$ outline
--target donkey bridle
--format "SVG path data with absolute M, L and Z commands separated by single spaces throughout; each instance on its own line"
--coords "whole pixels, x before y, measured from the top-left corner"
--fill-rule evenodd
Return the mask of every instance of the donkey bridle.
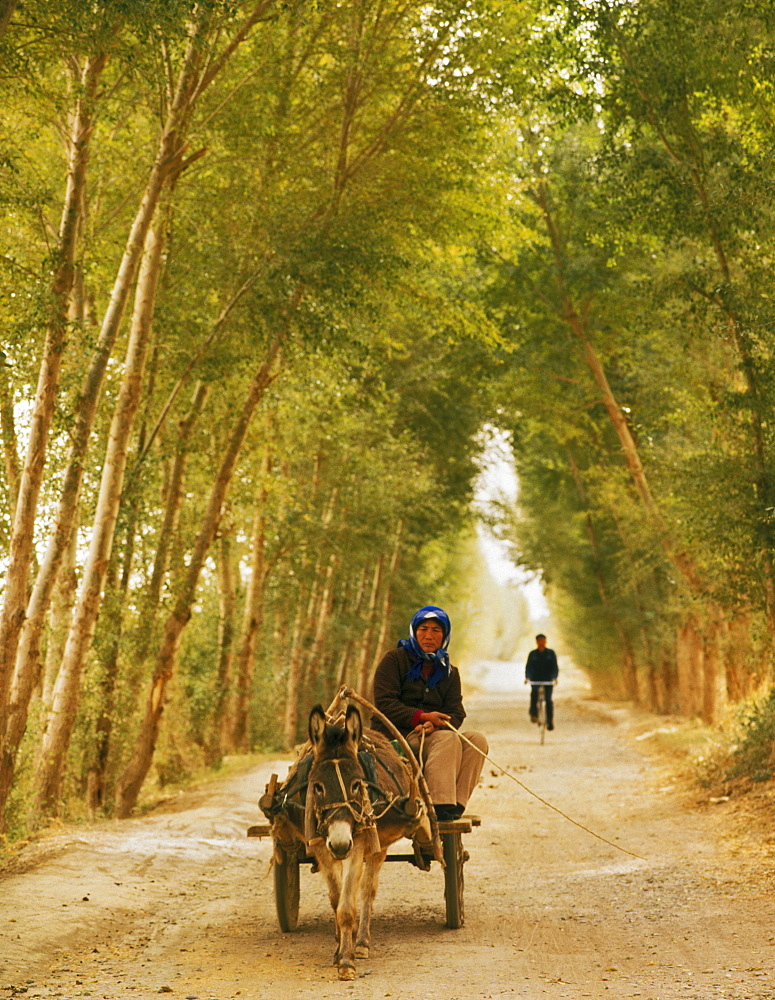
M 346 808 L 352 816 L 357 826 L 367 825 L 374 819 L 365 775 L 362 775 L 360 801 L 353 797 L 348 796 L 341 770 L 339 759 L 334 758 L 319 762 L 318 767 L 327 764 L 333 765 L 342 795 L 342 801 L 327 804 L 320 806 L 315 803 L 313 807 L 316 815 L 316 825 L 319 827 L 326 816 L 337 809 Z

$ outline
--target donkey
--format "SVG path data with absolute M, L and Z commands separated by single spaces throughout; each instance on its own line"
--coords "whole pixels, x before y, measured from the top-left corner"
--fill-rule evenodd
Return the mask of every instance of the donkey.
M 337 947 L 334 956 L 340 980 L 352 980 L 356 977 L 354 959 L 368 957 L 370 945 L 370 925 L 380 870 L 390 845 L 405 835 L 427 843 L 432 841 L 430 822 L 406 763 L 382 735 L 370 730 L 363 731 L 360 711 L 351 704 L 347 709 L 343 726 L 329 724 L 320 705 L 311 710 L 308 729 L 313 755 L 306 800 L 305 838 L 327 880 L 329 897 L 335 917 Z M 367 772 L 358 747 L 363 743 L 371 746 L 380 774 L 377 782 Z

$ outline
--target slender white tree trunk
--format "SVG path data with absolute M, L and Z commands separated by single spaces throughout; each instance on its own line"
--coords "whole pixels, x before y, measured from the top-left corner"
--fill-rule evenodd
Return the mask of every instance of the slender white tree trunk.
M 51 303 L 25 460 L 19 484 L 4 591 L 4 601 L 0 618 L 0 739 L 4 736 L 7 721 L 6 712 L 19 637 L 26 614 L 29 574 L 33 553 L 33 534 L 52 418 L 57 397 L 62 358 L 65 350 L 69 302 L 74 280 L 74 265 L 80 212 L 83 203 L 82 192 L 85 185 L 97 83 L 105 63 L 105 55 L 99 55 L 88 60 L 81 74 L 80 93 L 72 118 L 69 143 L 67 185 L 60 225 L 51 295 Z M 0 789 L 0 817 L 3 811 L 8 792 Z
M 235 616 L 237 597 L 233 528 L 220 534 L 218 550 L 219 613 L 218 642 L 218 661 L 216 672 L 215 689 L 211 711 L 211 720 L 205 749 L 207 765 L 212 766 L 219 764 L 223 757 L 229 725 L 226 711 L 233 682 L 235 635 Z
M 72 616 L 78 588 L 77 557 L 77 536 L 74 531 L 69 545 L 64 555 L 54 590 L 49 611 L 45 661 L 43 667 L 42 700 L 45 707 L 50 709 L 57 675 L 72 622 Z M 17 692 L 12 695 L 12 705 L 21 704 L 24 699 L 21 693 Z M 14 678 L 14 683 L 22 683 L 24 677 L 17 672 Z M 16 732 L 14 738 L 21 739 L 23 732 Z
M 26 563 L 14 586 L 6 590 L 6 606 L 9 610 L 0 620 L 0 733 L 9 728 L 4 709 L 8 693 L 3 691 L 3 678 L 14 668 L 16 699 L 8 709 L 15 717 L 13 724 L 14 738 L 3 740 L 2 757 L 8 759 L 0 763 L 0 817 L 10 792 L 15 757 L 25 728 L 30 696 L 39 680 L 41 634 L 63 556 L 76 529 L 75 521 L 86 454 L 108 362 L 118 333 L 149 229 L 167 180 L 178 169 L 182 148 L 179 130 L 188 109 L 199 59 L 198 29 L 194 29 L 152 170 L 127 240 L 103 321 L 95 354 L 79 399 L 70 456 L 64 478 L 55 525 L 31 595 L 27 601 L 28 564 L 30 560 L 34 510 L 25 505 L 26 542 L 20 550 L 25 553 Z M 78 213 L 82 207 L 88 137 L 91 127 L 90 118 L 84 136 L 71 142 L 83 161 L 78 161 L 79 171 L 70 171 L 75 179 L 67 190 L 72 203 L 65 213 L 72 228 L 69 270 L 68 298 L 73 286 L 75 234 L 79 223 Z M 25 611 L 11 615 L 10 604 L 23 600 L 18 590 L 23 581 Z
M 36 808 L 40 815 L 55 809 L 59 800 L 65 760 L 76 716 L 82 670 L 91 645 L 99 612 L 106 572 L 108 568 L 123 488 L 129 443 L 139 405 L 165 240 L 161 220 L 149 229 L 136 292 L 133 320 L 127 351 L 124 376 L 110 430 L 91 542 L 72 624 L 55 687 L 51 709 L 46 722 L 36 780 Z

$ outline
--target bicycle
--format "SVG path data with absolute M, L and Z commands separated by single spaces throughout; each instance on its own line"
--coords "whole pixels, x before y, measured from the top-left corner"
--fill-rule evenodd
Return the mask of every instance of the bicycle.
M 538 688 L 537 709 L 537 719 L 539 735 L 539 741 L 542 746 L 545 740 L 545 735 L 547 727 L 547 721 L 545 692 L 544 688 L 547 686 L 554 686 L 557 681 L 529 681 L 530 685 Z

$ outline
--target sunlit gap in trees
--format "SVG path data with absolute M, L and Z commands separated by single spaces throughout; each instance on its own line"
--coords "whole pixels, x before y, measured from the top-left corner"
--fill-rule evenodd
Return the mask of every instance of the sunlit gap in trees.
M 514 460 L 508 433 L 488 423 L 480 432 L 481 452 L 477 463 L 480 470 L 475 486 L 473 507 L 477 518 L 477 534 L 479 546 L 496 583 L 517 585 L 527 600 L 531 618 L 536 623 L 548 618 L 549 613 L 540 576 L 516 564 L 513 560 L 513 551 L 499 530 L 505 511 L 517 505 L 519 486 L 514 467 Z

